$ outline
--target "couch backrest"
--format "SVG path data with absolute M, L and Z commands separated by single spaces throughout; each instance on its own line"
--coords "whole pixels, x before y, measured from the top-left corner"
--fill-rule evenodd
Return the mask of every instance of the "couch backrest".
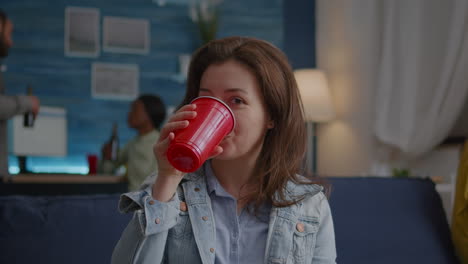
M 456 263 L 448 226 L 440 198 L 430 180 L 374 178 L 330 178 L 332 188 L 330 202 L 335 225 L 338 263 L 363 264 L 445 263 Z M 12 196 L 0 197 L 0 263 L 98 264 L 109 263 L 112 251 L 126 225 L 131 218 L 131 214 L 123 215 L 117 212 L 119 194 L 107 195 L 67 196 Z
M 119 195 L 67 196 L 34 197 L 28 196 L 12 196 L 0 197 L 0 263 L 10 263 L 87 264 L 97 264 L 110 263 L 112 251 L 126 225 L 130 219 L 131 215 L 120 215 L 117 210 Z
M 375 177 L 361 178 L 330 178 L 331 188 L 330 202 L 335 226 L 338 263 L 380 264 L 431 263 L 457 263 L 452 245 L 449 228 L 440 198 L 431 180 L 415 179 L 377 178 Z

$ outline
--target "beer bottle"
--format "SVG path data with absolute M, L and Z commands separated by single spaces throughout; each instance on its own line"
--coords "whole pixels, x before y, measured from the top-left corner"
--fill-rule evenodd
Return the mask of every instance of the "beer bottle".
M 24 113 L 23 124 L 24 127 L 33 127 L 34 125 L 35 117 L 33 112 L 31 111 L 27 111 L 29 112 Z M 27 94 L 28 96 L 32 96 L 32 86 L 30 85 L 28 85 L 27 90 Z

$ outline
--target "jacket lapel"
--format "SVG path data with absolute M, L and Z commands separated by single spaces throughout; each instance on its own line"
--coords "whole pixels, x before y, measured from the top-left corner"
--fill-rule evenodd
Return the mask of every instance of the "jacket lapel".
M 214 218 L 211 208 L 211 202 L 207 193 L 205 179 L 203 173 L 199 173 L 203 170 L 203 167 L 198 171 L 199 175 L 192 174 L 185 178 L 188 180 L 182 183 L 184 194 L 190 215 L 191 224 L 198 250 L 203 264 L 213 264 L 215 259 L 216 241 Z
M 287 207 L 273 207 L 270 214 L 270 218 L 268 234 L 264 260 L 264 264 L 286 264 L 288 256 L 291 249 L 293 236 L 301 211 L 302 202 L 298 202 L 297 204 Z M 322 187 L 315 185 L 299 185 L 289 181 L 286 187 L 285 194 L 285 200 L 290 201 L 300 199 L 301 197 L 314 195 L 322 190 Z M 278 194 L 275 198 L 279 199 Z

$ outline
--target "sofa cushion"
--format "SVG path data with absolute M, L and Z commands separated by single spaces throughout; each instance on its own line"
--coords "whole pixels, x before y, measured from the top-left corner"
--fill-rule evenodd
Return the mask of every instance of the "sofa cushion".
M 0 197 L 0 246 L 2 250 L 0 256 L 0 263 L 48 263 L 73 264 L 110 263 L 112 251 L 125 227 L 130 219 L 131 215 L 120 215 L 117 210 L 119 194 L 111 195 L 71 196 L 36 197 L 26 196 L 12 196 Z
M 440 198 L 431 181 L 415 179 L 363 178 L 329 178 L 332 188 L 330 200 L 335 227 L 338 263 L 380 264 L 393 263 L 403 264 L 408 263 L 456 263 L 448 226 Z M 65 263 L 69 264 L 80 263 L 110 263 L 111 252 L 132 215 L 120 215 L 117 210 L 119 194 L 107 195 L 65 196 L 10 196 L 0 197 L 0 263 Z
M 425 179 L 405 179 L 366 177 L 354 177 L 344 178 L 329 178 L 332 187 L 330 201 L 335 227 L 338 263 L 381 264 L 430 263 L 457 263 L 450 236 L 449 228 L 440 198 L 432 181 Z

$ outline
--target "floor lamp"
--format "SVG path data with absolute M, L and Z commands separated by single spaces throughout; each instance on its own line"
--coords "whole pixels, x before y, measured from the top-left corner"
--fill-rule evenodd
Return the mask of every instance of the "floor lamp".
M 315 176 L 317 173 L 317 124 L 320 122 L 324 122 L 332 120 L 335 115 L 333 108 L 331 97 L 326 77 L 323 71 L 315 69 L 299 69 L 294 72 L 295 76 L 301 96 L 304 108 L 305 118 L 307 126 L 307 141 L 306 164 L 306 170 L 312 172 Z

